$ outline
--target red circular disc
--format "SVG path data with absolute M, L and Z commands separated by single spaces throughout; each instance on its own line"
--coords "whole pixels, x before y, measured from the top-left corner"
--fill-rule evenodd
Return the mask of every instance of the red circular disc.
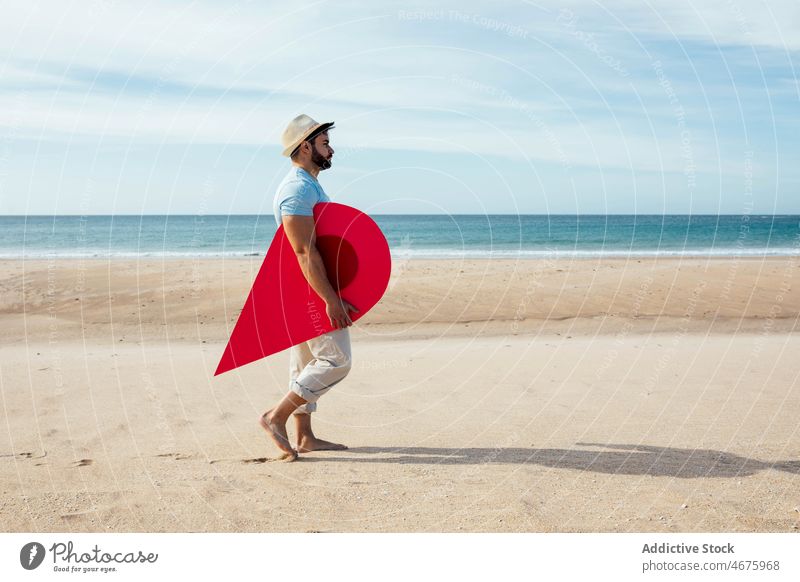
M 303 274 L 282 226 L 277 230 L 217 368 L 216 375 L 257 360 L 328 332 L 334 329 L 327 317 L 325 303 L 311 287 Z M 329 279 L 342 298 L 360 311 L 349 315 L 354 322 L 364 316 L 379 300 L 387 288 L 391 271 L 391 258 L 387 241 L 377 224 L 367 215 L 354 208 L 336 203 L 319 203 L 314 208 L 316 243 L 325 264 Z

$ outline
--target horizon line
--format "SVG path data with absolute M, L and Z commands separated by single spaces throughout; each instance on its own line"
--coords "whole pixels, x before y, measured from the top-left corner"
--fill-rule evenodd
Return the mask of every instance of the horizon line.
M 751 212 L 747 213 L 387 213 L 369 214 L 369 216 L 733 216 L 800 217 L 800 213 L 774 213 Z M 207 217 L 260 216 L 275 216 L 271 213 L 232 213 L 228 214 L 206 213 L 197 214 L 179 213 L 173 213 L 159 214 L 155 213 L 139 214 L 126 213 L 114 214 L 77 214 L 73 213 L 57 214 L 35 214 L 0 214 L 0 218 L 58 217 Z

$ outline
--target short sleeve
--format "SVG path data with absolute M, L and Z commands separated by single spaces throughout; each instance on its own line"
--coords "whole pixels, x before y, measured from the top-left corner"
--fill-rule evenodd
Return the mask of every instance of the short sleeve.
M 282 216 L 292 215 L 313 216 L 313 209 L 316 202 L 316 196 L 309 184 L 298 180 L 289 183 L 285 185 L 281 194 L 280 211 Z

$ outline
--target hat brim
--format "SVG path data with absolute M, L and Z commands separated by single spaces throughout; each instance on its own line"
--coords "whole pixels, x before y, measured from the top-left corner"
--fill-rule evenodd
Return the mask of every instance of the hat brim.
M 306 132 L 292 144 L 282 151 L 282 155 L 286 157 L 290 157 L 293 151 L 303 142 L 307 140 L 311 137 L 328 130 L 329 129 L 334 126 L 334 122 L 329 122 L 316 125 Z

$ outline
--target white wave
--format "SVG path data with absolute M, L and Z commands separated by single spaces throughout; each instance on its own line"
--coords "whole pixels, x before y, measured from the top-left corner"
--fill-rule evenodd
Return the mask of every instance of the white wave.
M 747 257 L 800 256 L 800 247 L 757 248 L 743 248 L 739 247 L 706 249 L 662 249 L 640 250 L 614 249 L 575 250 L 551 249 L 471 249 L 409 248 L 391 249 L 392 259 L 397 261 L 420 259 L 526 259 L 553 258 L 604 258 L 691 257 Z M 196 259 L 244 258 L 261 261 L 266 253 L 266 249 L 262 252 L 240 250 L 232 251 L 145 251 L 139 252 L 130 250 L 116 251 L 107 251 L 76 249 L 42 250 L 44 249 L 15 251 L 3 248 L 0 252 L 0 259 L 24 259 L 29 260 L 52 259 L 147 259 L 155 258 Z
M 800 248 L 794 247 L 763 249 L 744 249 L 736 247 L 732 248 L 702 249 L 640 250 L 613 250 L 607 249 L 585 250 L 571 250 L 497 249 L 470 250 L 417 249 L 401 253 L 392 252 L 393 259 L 413 259 L 486 258 L 512 258 L 517 259 L 558 258 L 604 258 L 691 257 L 732 257 L 800 256 Z

